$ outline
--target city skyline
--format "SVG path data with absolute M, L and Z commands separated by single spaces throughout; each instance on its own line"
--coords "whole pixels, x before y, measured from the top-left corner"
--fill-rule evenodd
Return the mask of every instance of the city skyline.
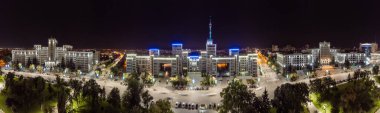
M 299 47 L 309 43 L 312 47 L 316 47 L 318 42 L 325 41 L 331 42 L 337 47 L 350 48 L 364 42 L 375 42 L 379 34 L 379 16 L 377 15 L 380 9 L 375 6 L 376 1 L 347 1 L 343 2 L 335 1 L 255 1 L 239 2 L 217 1 L 209 1 L 199 2 L 191 1 L 185 2 L 163 1 L 150 2 L 128 1 L 88 1 L 84 0 L 79 2 L 66 1 L 58 2 L 49 1 L 27 2 L 22 2 L 8 1 L 1 4 L 0 7 L 7 10 L 0 10 L 0 25 L 0 36 L 3 40 L 0 43 L 1 47 L 28 47 L 36 43 L 41 43 L 50 36 L 53 35 L 64 44 L 68 44 L 77 45 L 78 48 L 113 48 L 128 49 L 156 47 L 164 47 L 172 42 L 179 41 L 189 48 L 200 48 L 205 45 L 198 43 L 204 41 L 208 36 L 208 17 L 212 15 L 213 21 L 213 38 L 220 48 L 228 48 L 236 46 L 245 47 L 249 46 L 252 47 L 269 48 L 272 44 L 283 45 L 289 44 Z
M 133 0 L 0 0 L 0 113 L 70 113 L 74 112 L 79 113 L 323 113 L 380 113 L 380 40 L 380 13 L 379 0 L 367 0 L 363 1 L 351 0 L 338 1 L 334 0 Z
M 329 42 L 330 44 L 330 41 L 322 40 L 324 41 L 321 41 L 313 43 L 306 43 L 303 45 L 296 46 L 288 43 L 289 44 L 280 44 L 282 45 L 274 44 L 270 45 L 267 47 L 261 47 L 249 46 L 243 47 L 237 44 L 227 47 L 226 46 L 218 47 L 217 50 L 222 50 L 237 49 L 253 48 L 262 49 L 273 49 L 273 47 L 276 47 L 278 49 L 286 49 L 290 47 L 296 49 L 293 51 L 297 51 L 301 50 L 306 49 L 318 48 L 318 43 L 323 42 Z M 147 51 L 150 49 L 170 50 L 171 50 L 171 46 L 170 45 L 176 44 L 180 44 L 184 46 L 187 49 L 196 50 L 194 51 L 205 49 L 204 47 L 194 48 L 190 48 L 185 46 L 187 45 L 180 41 L 170 41 L 172 42 L 167 42 L 167 44 L 161 45 L 159 46 L 155 45 L 151 45 L 141 48 L 76 48 L 79 49 L 116 49 L 133 50 L 146 49 Z M 331 47 L 334 48 L 344 49 L 353 50 L 359 50 L 361 44 L 373 44 L 371 43 L 379 44 L 376 42 L 362 42 L 354 45 L 350 48 L 351 47 L 341 47 L 332 45 Z M 19 49 L 23 48 L 28 49 L 33 48 L 30 46 L 36 45 L 40 45 L 47 46 L 47 44 L 41 43 L 36 43 L 29 45 L 24 45 L 29 47 L 8 47 L 10 48 L 19 48 Z M 62 43 L 59 45 L 74 45 L 71 43 Z M 44 39 L 46 40 L 52 38 L 56 39 L 60 40 L 59 39 L 53 36 L 49 36 L 51 37 Z M 208 39 L 205 39 L 204 43 L 208 43 L 210 39 L 211 38 L 206 38 Z M 215 40 L 211 39 L 211 43 Z M 8 48 L 7 47 L 3 47 L 6 48 Z

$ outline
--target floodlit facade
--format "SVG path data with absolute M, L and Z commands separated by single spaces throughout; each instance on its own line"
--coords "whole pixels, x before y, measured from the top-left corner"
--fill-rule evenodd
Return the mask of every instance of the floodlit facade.
M 155 76 L 168 76 L 183 75 L 189 72 L 200 72 L 206 74 L 220 76 L 247 75 L 245 76 L 257 76 L 257 53 L 249 53 L 245 55 L 240 54 L 239 48 L 229 49 L 229 56 L 221 56 L 217 55 L 217 46 L 213 42 L 211 29 L 212 27 L 211 21 L 210 19 L 209 30 L 209 37 L 207 40 L 205 50 L 198 50 L 192 51 L 188 49 L 183 49 L 183 43 L 173 43 L 171 55 L 160 55 L 159 49 L 149 49 L 149 55 L 145 55 L 127 54 L 126 61 L 127 65 L 126 66 L 127 73 L 142 72 L 146 72 L 150 73 Z
M 365 63 L 366 59 L 366 54 L 364 53 L 355 52 L 351 52 L 349 53 L 337 53 L 335 56 L 335 62 L 340 64 L 344 64 L 346 60 L 350 62 L 351 64 L 364 63 Z
M 368 55 L 370 55 L 370 53 L 373 53 L 377 51 L 378 49 L 378 44 L 376 43 L 360 43 L 359 50 L 367 54 Z
M 319 56 L 320 60 L 320 64 L 325 65 L 329 65 L 332 61 L 332 55 L 330 51 L 330 42 L 320 42 L 319 45 L 319 51 L 320 55 L 319 53 L 320 58 Z
M 289 53 L 291 54 L 283 53 L 277 53 L 277 62 L 280 66 L 284 68 L 289 66 L 298 67 L 306 67 L 307 65 L 311 65 L 310 66 L 314 64 L 313 55 L 308 53 Z
M 343 64 L 346 60 L 350 62 L 352 64 L 363 64 L 367 65 L 371 63 L 379 63 L 380 61 L 380 54 L 376 53 L 371 54 L 374 58 L 369 59 L 371 58 L 364 52 L 356 52 L 358 51 L 352 52 L 346 52 L 343 50 L 335 49 L 330 47 L 330 42 L 325 42 L 325 41 L 319 43 L 319 48 L 315 48 L 304 50 L 306 51 L 298 52 L 278 52 L 276 53 L 277 57 L 277 63 L 281 65 L 284 69 L 285 68 L 289 66 L 300 67 L 302 67 L 297 69 L 300 69 L 308 65 L 314 67 L 320 65 L 331 65 L 335 63 L 336 64 Z
M 375 53 L 371 53 L 371 58 L 370 63 L 376 65 L 380 65 L 380 52 L 373 52 Z
M 257 53 L 252 53 L 245 55 L 241 55 L 237 54 L 230 56 L 218 56 L 208 55 L 206 51 L 200 51 L 201 54 L 192 54 L 187 51 L 183 51 L 181 56 L 177 55 L 163 56 L 148 55 L 126 54 L 126 73 L 141 72 L 146 72 L 150 73 L 155 76 L 169 76 L 182 75 L 187 72 L 202 72 L 206 74 L 221 76 L 243 75 L 252 76 L 257 76 Z M 199 51 L 193 51 L 198 52 Z
M 319 44 L 319 48 L 315 48 L 309 49 L 308 50 L 312 56 L 312 60 L 314 62 L 312 63 L 317 62 L 322 65 L 329 65 L 333 62 L 335 57 L 339 51 L 339 49 L 335 49 L 330 47 L 330 42 L 329 42 L 323 41 L 325 42 L 320 42 Z
M 152 56 L 160 56 L 160 50 L 156 48 L 151 48 L 153 49 L 149 49 L 149 55 Z
M 61 47 L 57 47 L 58 43 L 58 41 L 54 38 L 49 38 L 48 41 L 48 47 L 42 47 L 42 45 L 34 45 L 34 48 L 29 50 L 12 50 L 12 61 L 13 63 L 17 63 L 17 62 L 22 64 L 25 66 L 29 60 L 36 60 L 38 64 L 42 65 L 47 69 L 54 69 L 54 67 L 61 63 L 65 63 L 66 65 L 69 61 L 73 61 L 77 69 L 81 69 L 81 71 L 86 72 L 90 70 L 91 70 L 93 64 L 97 62 L 99 57 L 97 56 L 99 52 L 87 51 L 73 51 L 73 46 L 69 45 L 64 45 Z
M 232 56 L 239 55 L 239 52 L 240 50 L 236 48 L 232 48 L 234 49 L 229 49 L 229 56 Z
M 183 44 L 181 43 L 173 43 L 172 46 L 172 54 L 175 55 L 182 55 L 183 48 Z

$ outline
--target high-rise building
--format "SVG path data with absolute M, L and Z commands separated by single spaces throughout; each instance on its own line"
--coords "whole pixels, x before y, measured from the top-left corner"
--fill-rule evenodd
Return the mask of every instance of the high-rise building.
M 207 57 L 214 56 L 216 56 L 217 45 L 213 43 L 212 34 L 212 25 L 211 18 L 210 16 L 209 29 L 209 37 L 206 44 Z
M 56 47 L 58 42 L 57 41 L 55 38 L 52 37 L 48 39 L 48 43 L 49 55 L 49 60 L 53 61 L 56 60 L 56 56 L 55 58 L 56 54 Z
M 329 65 L 332 60 L 332 56 L 330 50 L 330 42 L 329 42 L 323 41 L 325 42 L 320 42 L 319 45 L 320 53 L 319 51 L 320 58 L 319 56 L 320 60 L 320 64 L 325 65 Z
M 183 44 L 181 43 L 173 43 L 172 46 L 172 55 L 178 55 L 182 56 L 183 46 Z
M 376 52 L 378 49 L 378 44 L 376 43 L 360 43 L 359 49 L 362 53 L 363 51 L 368 57 L 372 56 L 369 54 Z
M 234 49 L 229 49 L 229 56 L 232 56 L 239 55 L 240 50 L 237 48 L 232 48 Z
M 220 76 L 246 75 L 251 76 L 257 76 L 257 53 L 250 53 L 243 55 L 240 54 L 238 48 L 232 49 L 229 50 L 230 55 L 222 56 L 218 56 L 216 53 L 217 49 L 215 44 L 213 43 L 211 30 L 212 26 L 211 20 L 210 18 L 209 29 L 209 37 L 206 43 L 206 50 L 196 50 L 198 51 L 184 50 L 183 45 L 178 43 L 172 44 L 172 56 L 159 56 L 159 49 L 149 49 L 149 56 L 143 55 L 140 56 L 135 54 L 127 54 L 127 66 L 126 68 L 128 73 L 139 71 L 147 71 L 155 76 L 167 76 L 182 75 L 188 72 L 200 72 L 206 74 Z M 145 66 L 144 70 L 141 69 Z M 139 61 L 138 58 L 142 58 Z

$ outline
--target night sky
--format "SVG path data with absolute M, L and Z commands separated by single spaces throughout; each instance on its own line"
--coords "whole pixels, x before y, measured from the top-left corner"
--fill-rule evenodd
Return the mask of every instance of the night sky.
M 162 48 L 169 48 L 171 43 L 179 41 L 183 42 L 185 48 L 200 49 L 204 48 L 208 34 L 208 28 L 209 16 L 212 16 L 213 24 L 213 41 L 218 44 L 218 48 L 241 47 L 269 47 L 273 44 L 283 45 L 290 44 L 299 47 L 309 44 L 316 47 L 319 41 L 330 41 L 334 47 L 349 47 L 358 46 L 358 43 L 380 41 L 380 0 L 248 0 L 244 1 L 232 0 L 138 0 L 0 0 L 0 47 L 32 47 L 35 43 L 47 45 L 47 38 L 53 35 L 58 39 L 59 45 L 66 44 L 71 44 L 76 48 L 116 48 L 127 49 L 157 47 Z

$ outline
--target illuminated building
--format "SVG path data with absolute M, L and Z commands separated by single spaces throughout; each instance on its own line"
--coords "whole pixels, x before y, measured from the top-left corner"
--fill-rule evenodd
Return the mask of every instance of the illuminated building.
M 365 53 L 366 55 L 366 61 L 365 61 L 368 65 L 368 61 L 369 63 L 371 58 L 371 53 L 375 53 L 378 49 L 378 44 L 376 43 L 360 43 L 359 51 L 360 49 L 360 51 Z
M 232 56 L 239 55 L 239 51 L 241 51 L 237 48 L 232 48 L 234 49 L 229 49 L 229 56 Z
M 375 53 L 371 53 L 371 58 L 370 63 L 376 65 L 380 65 L 380 52 L 373 52 Z
M 58 41 L 53 37 L 48 39 L 48 47 L 42 47 L 42 45 L 34 45 L 34 49 L 22 50 L 12 50 L 12 62 L 15 63 L 20 63 L 26 66 L 29 60 L 33 61 L 34 58 L 37 62 L 34 63 L 44 66 L 46 69 L 50 70 L 54 69 L 58 64 L 63 63 L 67 64 L 71 61 L 75 64 L 75 68 L 80 70 L 84 72 L 91 70 L 93 64 L 95 64 L 98 60 L 98 52 L 88 51 L 73 51 L 73 46 L 69 45 L 64 45 L 61 47 L 57 47 L 58 43 Z
M 320 63 L 322 65 L 329 65 L 332 60 L 332 56 L 330 52 L 330 42 L 320 42 L 319 45 L 319 51 L 320 55 L 319 53 Z
M 330 47 L 330 42 L 325 42 L 325 41 L 319 43 L 319 48 L 308 49 L 307 51 L 299 53 L 287 53 L 277 52 L 277 61 L 282 67 L 293 66 L 300 67 L 298 66 L 305 67 L 306 65 L 310 65 L 314 67 L 320 65 L 322 65 L 343 64 L 346 60 L 353 64 L 363 63 L 367 65 L 369 64 L 371 59 L 368 56 L 368 55 L 363 52 L 357 52 L 355 51 L 351 52 L 347 52 L 343 50 L 335 49 Z M 296 68 L 299 69 L 303 69 L 301 68 Z
M 367 58 L 365 53 L 355 52 L 348 52 L 346 53 L 337 53 L 335 56 L 335 62 L 339 64 L 344 64 L 346 60 L 351 64 L 366 63 L 365 60 L 366 62 L 366 58 Z
M 281 67 L 285 68 L 289 66 L 296 67 L 294 68 L 300 69 L 304 68 L 309 65 L 309 66 L 313 65 L 314 61 L 313 60 L 313 55 L 309 53 L 277 53 L 277 62 Z
M 320 42 L 319 44 L 319 48 L 308 49 L 307 51 L 311 53 L 312 54 L 312 58 L 313 62 L 317 62 L 322 65 L 330 65 L 334 60 L 335 56 L 338 52 L 340 50 L 336 49 L 330 47 L 330 42 L 323 41 L 325 42 Z
M 181 43 L 173 43 L 172 46 L 172 55 L 182 55 L 183 48 L 183 44 Z
M 160 56 L 160 50 L 156 48 L 152 48 L 150 49 L 149 50 L 149 55 L 152 56 Z
M 209 30 L 209 37 L 206 44 L 206 49 L 207 55 L 208 57 L 212 56 L 216 56 L 217 45 L 213 43 L 212 34 L 212 26 L 211 19 L 210 17 Z
M 127 68 L 126 66 L 127 73 L 140 72 L 147 72 L 155 76 L 168 76 L 183 75 L 189 72 L 200 72 L 204 74 L 219 76 L 231 76 L 238 75 L 257 76 L 257 53 L 250 53 L 243 55 L 238 52 L 240 52 L 238 48 L 229 49 L 230 55 L 226 56 L 218 56 L 216 53 L 217 49 L 215 44 L 213 43 L 212 34 L 212 24 L 210 18 L 209 29 L 209 36 L 206 42 L 206 49 L 198 51 L 192 51 L 187 49 L 183 49 L 183 43 L 172 43 L 172 54 L 168 56 L 164 55 L 160 55 L 159 49 L 149 49 L 149 55 L 145 55 L 127 54 L 126 63 L 127 61 Z

